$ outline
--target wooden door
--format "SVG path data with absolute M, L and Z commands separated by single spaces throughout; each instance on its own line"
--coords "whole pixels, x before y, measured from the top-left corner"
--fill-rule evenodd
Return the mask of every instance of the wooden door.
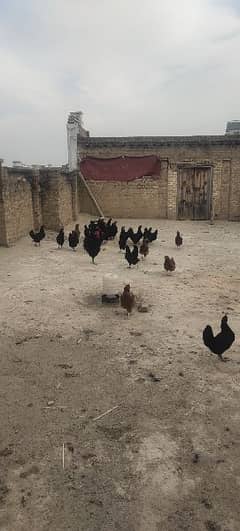
M 211 186 L 211 167 L 202 167 L 183 167 L 178 169 L 178 219 L 205 220 L 210 219 L 210 208 Z

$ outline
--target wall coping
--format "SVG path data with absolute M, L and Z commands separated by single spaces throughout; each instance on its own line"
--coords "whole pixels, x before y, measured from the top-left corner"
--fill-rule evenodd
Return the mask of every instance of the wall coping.
M 194 146 L 208 146 L 215 145 L 240 146 L 240 135 L 213 135 L 179 136 L 148 136 L 114 137 L 92 137 L 84 138 L 78 135 L 78 146 L 85 148 L 95 148 L 118 147 L 122 147 L 135 148 L 139 147 L 144 148 L 144 147 L 151 148 L 163 146 L 181 146 L 185 145 Z

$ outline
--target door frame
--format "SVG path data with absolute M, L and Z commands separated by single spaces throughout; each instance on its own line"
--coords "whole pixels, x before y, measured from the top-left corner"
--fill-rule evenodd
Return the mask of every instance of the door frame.
M 180 180 L 181 176 L 179 170 L 186 169 L 191 169 L 195 171 L 195 169 L 210 169 L 208 180 L 209 178 L 208 185 L 208 203 L 207 207 L 208 213 L 208 218 L 205 220 L 209 220 L 211 219 L 213 204 L 213 169 L 214 165 L 208 162 L 207 163 L 201 162 L 203 163 L 195 163 L 195 165 L 192 161 L 188 163 L 177 163 L 177 199 L 176 197 L 177 206 L 176 204 L 177 219 L 182 220 L 187 219 L 185 218 L 179 217 L 179 200 L 181 189 L 180 184 L 181 186 Z M 193 218 L 191 221 L 200 221 Z

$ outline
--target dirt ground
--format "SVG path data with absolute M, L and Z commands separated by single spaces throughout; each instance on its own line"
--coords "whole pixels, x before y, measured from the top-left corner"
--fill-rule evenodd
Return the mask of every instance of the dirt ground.
M 66 246 L 62 251 L 56 249 L 55 234 L 50 233 L 39 249 L 35 248 L 27 237 L 10 249 L 0 248 L 0 325 L 1 343 L 0 372 L 0 531 L 239 531 L 240 527 L 240 423 L 239 336 L 240 240 L 238 223 L 181 222 L 156 220 L 147 220 L 143 224 L 159 228 L 159 239 L 151 245 L 149 257 L 136 268 L 129 270 L 116 242 L 109 242 L 97 258 L 95 267 L 81 247 L 74 253 Z M 148 313 L 134 312 L 128 320 L 120 306 L 101 305 L 102 281 L 105 273 L 118 274 L 120 292 L 125 282 L 130 282 L 137 299 L 148 306 Z M 228 355 L 229 363 L 222 363 L 203 346 L 201 332 L 208 322 L 218 331 L 222 312 L 228 312 L 230 324 L 236 335 L 236 340 Z M 175 257 L 177 268 L 169 277 L 162 268 L 165 253 Z M 178 250 L 173 246 L 177 227 L 184 235 L 184 246 Z M 112 412 L 96 421 L 97 416 L 116 406 Z M 83 216 L 79 219 L 81 228 L 89 217 Z M 150 371 L 161 380 L 153 381 L 149 375 Z M 133 222 L 124 220 L 126 227 Z M 141 222 L 135 219 L 134 228 Z M 63 443 L 65 460 L 63 469 Z

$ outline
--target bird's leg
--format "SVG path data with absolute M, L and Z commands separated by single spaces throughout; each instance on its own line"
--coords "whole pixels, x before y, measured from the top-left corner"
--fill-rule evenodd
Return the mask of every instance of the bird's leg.
M 222 362 L 227 362 L 231 360 L 227 357 L 222 358 L 220 355 L 220 357 Z
M 227 358 L 223 358 L 222 355 L 223 354 L 219 354 L 218 356 L 219 358 L 222 362 L 226 362 Z

